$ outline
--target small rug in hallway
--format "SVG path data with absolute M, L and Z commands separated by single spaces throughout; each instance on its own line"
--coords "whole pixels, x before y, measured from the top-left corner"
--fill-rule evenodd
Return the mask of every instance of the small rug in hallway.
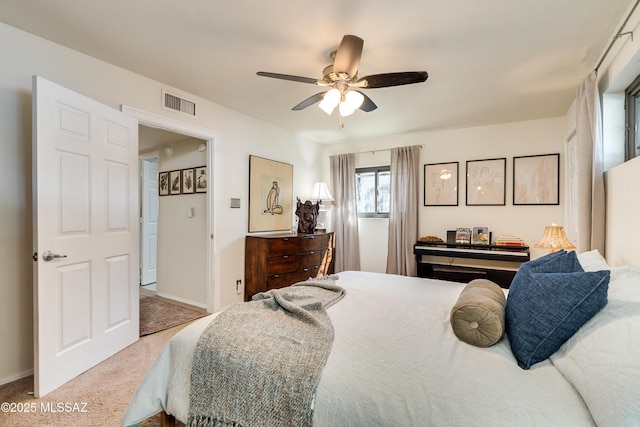
M 181 306 L 153 296 L 140 296 L 140 336 L 148 335 L 157 332 L 188 322 L 207 315 L 205 311 L 200 311 Z

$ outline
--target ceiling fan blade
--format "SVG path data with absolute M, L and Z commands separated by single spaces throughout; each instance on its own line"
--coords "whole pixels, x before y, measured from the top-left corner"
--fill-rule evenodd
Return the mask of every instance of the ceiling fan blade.
M 274 78 L 279 79 L 299 82 L 304 83 L 317 84 L 318 80 L 313 78 L 304 77 L 292 75 L 283 74 L 267 72 L 260 71 L 256 73 L 259 76 Z
M 360 91 L 356 91 L 364 96 L 364 100 L 362 104 L 359 108 L 365 112 L 369 112 L 374 110 L 377 109 L 377 105 L 366 95 Z
M 353 35 L 345 35 L 342 40 L 336 54 L 333 66 L 333 72 L 337 75 L 343 73 L 347 73 L 347 80 L 353 78 L 357 73 L 363 49 L 363 39 Z
M 418 83 L 421 83 L 427 80 L 429 74 L 425 71 L 418 71 L 416 72 L 404 72 L 388 73 L 366 76 L 358 79 L 358 83 L 362 82 L 366 80 L 367 82 L 366 88 L 379 88 L 395 86 Z
M 322 100 L 326 92 L 322 92 L 314 95 L 306 99 L 298 104 L 292 108 L 292 110 L 297 111 L 301 110 L 308 107 L 313 104 Z

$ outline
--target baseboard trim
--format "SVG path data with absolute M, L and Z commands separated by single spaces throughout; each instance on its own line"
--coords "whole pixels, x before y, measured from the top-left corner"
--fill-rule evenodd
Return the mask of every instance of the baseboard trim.
M 29 369 L 31 370 L 24 371 L 20 373 L 18 373 L 9 377 L 3 378 L 0 379 L 0 386 L 6 384 L 13 382 L 26 377 L 30 376 L 34 374 L 34 369 Z
M 186 299 L 177 297 L 172 295 L 158 292 L 156 292 L 156 296 L 175 301 L 192 306 L 200 308 L 206 310 L 206 304 L 204 304 Z

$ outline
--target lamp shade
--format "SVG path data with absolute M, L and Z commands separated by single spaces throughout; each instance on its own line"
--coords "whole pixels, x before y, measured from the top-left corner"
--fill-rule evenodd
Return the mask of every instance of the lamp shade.
M 310 199 L 313 200 L 330 201 L 334 201 L 334 199 L 330 193 L 327 186 L 326 182 L 315 182 Z
M 340 102 L 339 107 L 339 112 L 342 117 L 346 117 L 352 114 L 355 110 L 346 102 Z
M 319 107 L 326 113 L 330 116 L 337 105 L 340 103 L 341 97 L 341 92 L 337 89 L 334 88 L 325 93 L 322 101 L 319 103 Z
M 576 248 L 568 239 L 562 226 L 553 224 L 550 226 L 546 226 L 545 229 L 544 234 L 540 240 L 534 247 L 538 248 L 550 249 L 552 253 L 562 249 L 567 250 L 575 250 Z
M 345 102 L 349 105 L 351 109 L 355 110 L 359 108 L 363 104 L 364 98 L 364 96 L 360 93 L 356 91 L 350 91 L 346 93 L 345 98 Z

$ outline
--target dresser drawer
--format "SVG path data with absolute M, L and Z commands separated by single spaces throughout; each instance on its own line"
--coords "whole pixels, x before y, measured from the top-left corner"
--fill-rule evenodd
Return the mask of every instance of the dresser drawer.
M 268 240 L 268 257 L 280 257 L 286 255 L 294 255 L 300 252 L 300 241 L 299 239 L 284 237 L 286 238 L 276 238 Z
M 284 287 L 289 286 L 300 281 L 306 280 L 308 278 L 305 273 L 298 271 L 284 274 L 278 274 L 271 276 L 267 277 L 267 290 L 280 288 Z
M 298 255 L 287 255 L 280 257 L 276 257 L 270 258 L 267 267 L 267 275 L 270 276 L 277 274 L 282 274 L 297 271 L 299 266 L 298 259 Z
M 322 276 L 320 272 L 320 267 L 317 265 L 314 266 L 305 268 L 302 269 L 302 276 L 301 280 L 306 280 L 310 278 L 314 278 Z
M 322 245 L 322 240 L 321 236 L 306 236 L 300 239 L 300 252 L 306 252 L 313 251 L 321 249 Z
M 300 269 L 317 266 L 321 264 L 322 258 L 322 254 L 320 250 L 305 253 L 298 255 L 299 264 L 298 264 Z

